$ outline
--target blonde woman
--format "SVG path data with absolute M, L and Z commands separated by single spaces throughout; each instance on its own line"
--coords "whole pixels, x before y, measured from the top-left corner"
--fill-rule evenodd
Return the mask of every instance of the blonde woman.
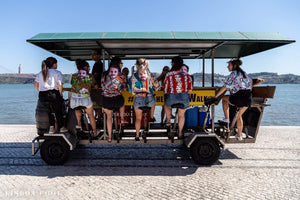
M 158 89 L 159 85 L 158 81 L 154 80 L 154 78 L 151 74 L 148 68 L 149 66 L 149 61 L 144 58 L 139 58 L 136 62 L 137 72 L 133 74 L 130 80 L 129 81 L 129 91 L 131 91 L 133 95 L 135 95 L 134 107 L 136 116 L 135 126 L 136 130 L 136 134 L 135 141 L 139 141 L 139 133 L 141 125 L 142 113 L 143 111 L 139 108 L 142 107 L 151 107 L 151 112 L 150 117 L 153 118 L 155 105 L 155 100 L 153 95 L 153 91 Z

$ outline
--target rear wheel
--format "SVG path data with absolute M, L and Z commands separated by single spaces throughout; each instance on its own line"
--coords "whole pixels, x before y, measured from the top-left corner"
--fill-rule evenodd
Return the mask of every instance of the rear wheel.
M 48 138 L 42 143 L 40 151 L 41 158 L 49 165 L 62 165 L 68 160 L 70 152 L 70 148 L 68 144 L 61 138 L 54 137 L 56 138 Z
M 214 163 L 219 159 L 220 153 L 220 148 L 218 143 L 212 138 L 198 138 L 192 145 L 190 149 L 191 157 L 192 155 L 193 160 L 199 164 L 206 165 L 210 165 Z

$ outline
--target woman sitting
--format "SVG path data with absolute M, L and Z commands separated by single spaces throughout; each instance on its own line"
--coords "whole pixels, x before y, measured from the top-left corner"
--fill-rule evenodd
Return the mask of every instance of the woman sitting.
M 136 117 L 135 125 L 136 131 L 136 135 L 135 140 L 139 142 L 139 133 L 141 125 L 142 113 L 143 111 L 139 108 L 142 107 L 151 107 L 150 117 L 153 118 L 154 113 L 155 101 L 153 94 L 153 90 L 156 89 L 155 90 L 159 88 L 159 84 L 158 81 L 154 81 L 154 77 L 152 77 L 150 72 L 148 68 L 149 64 L 149 61 L 143 58 L 139 58 L 136 62 L 137 72 L 133 74 L 129 82 L 129 92 L 130 90 L 134 96 L 135 94 L 134 106 Z
M 107 116 L 107 122 L 108 138 L 108 142 L 112 142 L 112 115 L 113 109 L 120 109 L 125 106 L 124 105 L 124 99 L 121 93 L 125 88 L 126 83 L 126 79 L 122 76 L 120 75 L 119 71 L 119 67 L 116 65 L 111 65 L 108 71 L 108 75 L 102 79 L 103 99 L 103 109 Z M 124 115 L 121 115 L 121 120 L 123 123 L 124 119 Z
M 71 82 L 72 86 L 71 91 L 72 92 L 70 102 L 70 107 L 75 110 L 76 117 L 78 126 L 76 127 L 81 129 L 81 117 L 82 113 L 80 108 L 84 109 L 88 116 L 91 126 L 93 130 L 93 136 L 95 137 L 97 136 L 96 125 L 95 119 L 93 111 L 93 104 L 90 97 L 90 93 L 93 86 L 94 87 L 96 82 L 95 81 L 92 75 L 87 73 L 86 69 L 89 68 L 89 64 L 84 60 L 77 60 L 76 63 L 78 69 L 78 73 L 73 74 L 72 77 Z

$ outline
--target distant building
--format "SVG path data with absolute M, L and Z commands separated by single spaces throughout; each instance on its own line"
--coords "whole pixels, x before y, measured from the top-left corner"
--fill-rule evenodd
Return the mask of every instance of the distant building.
M 18 69 L 18 73 L 21 74 L 22 72 L 21 64 L 20 64 Z

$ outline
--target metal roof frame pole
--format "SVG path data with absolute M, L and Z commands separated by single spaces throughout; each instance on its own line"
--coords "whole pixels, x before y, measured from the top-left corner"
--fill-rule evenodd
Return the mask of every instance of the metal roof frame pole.
M 213 48 L 211 52 L 212 65 L 211 68 L 212 66 L 211 79 L 211 86 L 214 87 L 214 60 L 215 52 L 215 48 Z M 215 117 L 214 112 L 215 114 L 214 110 L 215 111 L 214 105 L 212 105 L 211 110 L 212 129 L 211 132 L 214 132 L 214 115 Z
M 105 50 L 106 49 L 102 48 L 102 53 L 103 65 L 103 69 L 102 67 L 104 73 L 105 69 Z
M 202 76 L 203 76 L 202 79 L 202 87 L 205 87 L 205 54 L 203 54 L 202 56 L 203 62 L 203 64 L 202 73 L 203 71 Z

